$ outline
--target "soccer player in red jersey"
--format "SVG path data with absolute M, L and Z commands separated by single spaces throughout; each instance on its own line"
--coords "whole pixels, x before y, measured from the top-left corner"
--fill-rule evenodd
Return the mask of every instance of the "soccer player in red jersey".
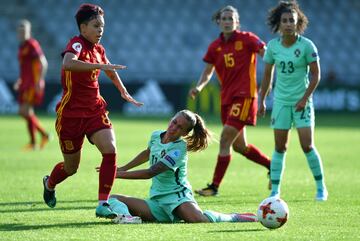
M 218 155 L 217 162 L 212 182 L 206 187 L 195 192 L 203 196 L 212 196 L 217 195 L 219 186 L 225 174 L 227 168 L 231 159 L 231 146 L 237 152 L 249 159 L 265 167 L 270 170 L 270 159 L 252 144 L 247 144 L 245 125 L 256 125 L 257 103 L 257 93 L 256 72 L 257 54 L 263 56 L 265 49 L 265 44 L 253 33 L 238 30 L 240 26 L 239 15 L 237 9 L 231 6 L 226 6 L 215 13 L 213 19 L 219 26 L 222 33 L 218 38 L 209 45 L 208 50 L 203 59 L 207 63 L 196 86 L 189 91 L 190 97 L 194 99 L 199 93 L 209 82 L 215 70 L 219 80 L 221 88 L 221 118 L 223 126 L 220 142 L 220 149 Z
M 55 126 L 64 160 L 55 165 L 50 175 L 43 178 L 44 192 L 43 197 L 46 204 L 52 208 L 56 206 L 55 186 L 63 181 L 68 177 L 76 173 L 80 162 L 82 145 L 85 137 L 86 136 L 90 143 L 95 145 L 102 155 L 102 161 L 99 173 L 99 187 L 98 196 L 99 204 L 96 209 L 96 216 L 104 218 L 113 218 L 117 216 L 107 202 L 113 183 L 116 171 L 116 144 L 115 135 L 110 121 L 107 114 L 106 105 L 106 101 L 100 96 L 98 78 L 102 69 L 108 76 L 121 94 L 122 98 L 138 106 L 143 104 L 136 101 L 127 91 L 116 71 L 118 69 L 123 69 L 126 67 L 122 65 L 111 64 L 107 58 L 103 46 L 99 43 L 104 32 L 104 12 L 101 7 L 91 4 L 82 4 L 79 8 L 75 17 L 81 35 L 71 38 L 62 54 L 63 59 L 61 79 L 63 90 L 63 95 L 61 100 L 56 107 L 57 117 Z
M 43 149 L 49 139 L 49 135 L 41 125 L 34 111 L 34 106 L 41 104 L 43 99 L 45 83 L 44 79 L 47 69 L 47 61 L 45 56 L 38 41 L 31 37 L 31 24 L 28 20 L 20 20 L 17 29 L 17 33 L 20 44 L 18 55 L 20 74 L 19 78 L 14 85 L 14 89 L 18 92 L 19 114 L 26 120 L 28 130 L 30 137 L 30 143 L 25 146 L 23 150 L 34 150 L 36 147 L 36 138 L 34 137 L 38 131 L 41 135 L 40 149 Z

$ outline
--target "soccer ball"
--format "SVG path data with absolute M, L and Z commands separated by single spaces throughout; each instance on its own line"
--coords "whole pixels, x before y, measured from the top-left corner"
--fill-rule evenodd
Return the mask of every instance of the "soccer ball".
M 258 220 L 264 227 L 271 229 L 275 229 L 280 227 L 284 225 L 287 221 L 289 217 L 289 211 L 288 206 L 285 201 L 279 198 L 275 197 L 271 197 L 267 198 L 261 202 L 258 208 L 257 214 Z

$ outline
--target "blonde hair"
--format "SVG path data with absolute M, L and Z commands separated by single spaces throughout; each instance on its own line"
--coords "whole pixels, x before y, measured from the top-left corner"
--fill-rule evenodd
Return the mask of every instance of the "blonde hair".
M 177 115 L 181 115 L 189 122 L 189 126 L 188 131 L 189 134 L 184 137 L 187 143 L 187 150 L 190 151 L 197 152 L 195 151 L 200 151 L 206 149 L 211 139 L 211 135 L 210 131 L 206 128 L 204 120 L 197 114 L 189 110 L 181 110 L 174 116 L 176 117 Z

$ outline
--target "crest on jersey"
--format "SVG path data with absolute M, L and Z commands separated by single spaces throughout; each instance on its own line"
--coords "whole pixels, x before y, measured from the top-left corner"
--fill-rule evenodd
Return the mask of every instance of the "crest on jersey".
M 295 56 L 298 57 L 300 56 L 301 52 L 299 49 L 296 49 L 294 52 Z
M 77 42 L 73 44 L 72 47 L 76 52 L 80 53 L 82 48 L 82 45 L 78 42 Z
M 236 41 L 235 44 L 235 50 L 238 51 L 242 50 L 243 48 L 243 42 L 241 41 Z

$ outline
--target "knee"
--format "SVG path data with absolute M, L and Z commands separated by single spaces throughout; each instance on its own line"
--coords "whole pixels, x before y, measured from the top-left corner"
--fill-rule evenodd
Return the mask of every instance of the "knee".
M 233 145 L 233 150 L 236 152 L 241 154 L 242 155 L 246 152 L 247 148 L 247 146 L 237 145 Z
M 116 154 L 116 147 L 113 143 L 109 143 L 107 144 L 102 146 L 100 150 L 103 155 L 106 154 Z
M 64 171 L 70 176 L 74 175 L 77 171 L 78 167 L 77 165 L 76 167 L 72 166 L 68 167 L 70 166 L 64 166 Z

